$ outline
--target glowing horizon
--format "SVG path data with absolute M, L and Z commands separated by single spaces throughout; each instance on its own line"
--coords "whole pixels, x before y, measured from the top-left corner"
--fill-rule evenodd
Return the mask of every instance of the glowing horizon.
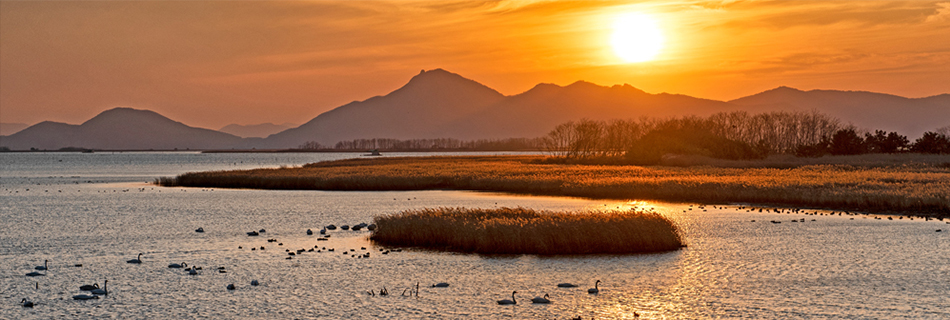
M 464 1 L 284 2 L 0 2 L 0 107 L 0 123 L 35 123 L 46 120 L 77 123 L 119 105 L 151 110 L 196 126 L 216 129 L 228 124 L 297 123 L 349 102 L 392 92 L 422 69 L 442 68 L 479 82 L 508 95 L 519 94 L 542 82 L 566 85 L 581 80 L 607 86 L 626 83 L 650 93 L 666 92 L 728 101 L 784 85 L 804 90 L 817 89 L 874 91 L 914 98 L 947 93 L 950 73 L 950 3 L 935 1 L 896 2 L 892 1 L 726 1 L 670 1 L 608 2 L 508 1 L 481 3 Z M 635 63 L 622 62 L 610 44 L 616 17 L 633 11 L 650 15 L 662 31 L 662 49 L 650 61 Z

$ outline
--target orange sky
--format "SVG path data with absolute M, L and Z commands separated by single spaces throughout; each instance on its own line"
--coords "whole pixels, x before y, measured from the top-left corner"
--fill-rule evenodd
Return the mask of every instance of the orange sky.
M 121 106 L 152 110 L 189 125 L 217 129 L 228 124 L 301 123 L 342 104 L 391 92 L 423 69 L 442 68 L 463 75 L 511 96 L 542 82 L 565 85 L 581 79 L 604 85 L 628 83 L 651 93 L 668 92 L 722 100 L 738 98 L 783 85 L 804 89 L 866 90 L 916 98 L 950 92 L 950 1 L 505 1 L 446 1 L 150 2 L 1 2 L 0 7 L 0 122 L 35 124 L 43 119 L 78 124 L 105 110 Z M 634 10 L 656 18 L 666 37 L 666 45 L 655 61 L 627 65 L 614 55 L 609 45 L 613 18 Z

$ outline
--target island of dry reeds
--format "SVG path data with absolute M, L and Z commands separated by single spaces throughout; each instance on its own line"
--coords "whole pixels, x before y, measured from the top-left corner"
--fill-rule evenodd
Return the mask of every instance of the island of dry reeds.
M 481 209 L 454 208 L 416 209 L 389 215 L 376 217 L 374 221 L 378 228 L 371 234 L 371 240 L 381 245 L 420 247 L 441 250 L 487 254 L 538 254 L 543 255 L 566 254 L 615 254 L 657 252 L 676 250 L 684 246 L 674 224 L 668 219 L 655 213 L 634 211 L 602 212 L 550 212 L 519 208 Z
M 746 203 L 884 213 L 897 213 L 950 217 L 950 162 L 943 162 L 946 158 L 931 158 L 915 155 L 845 158 L 839 163 L 808 163 L 815 160 L 794 158 L 785 163 L 779 161 L 763 165 L 746 162 L 716 162 L 711 165 L 667 166 L 603 165 L 560 163 L 543 156 L 475 156 L 354 159 L 314 163 L 302 167 L 189 173 L 173 178 L 160 178 L 159 183 L 166 186 L 273 189 L 377 191 L 396 190 L 469 190 L 502 192 L 518 194 L 568 196 L 607 199 L 644 199 L 714 203 Z

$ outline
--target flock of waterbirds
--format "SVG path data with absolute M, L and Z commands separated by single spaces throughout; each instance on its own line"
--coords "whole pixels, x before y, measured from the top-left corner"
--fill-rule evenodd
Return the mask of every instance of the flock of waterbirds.
M 734 207 L 736 211 L 783 214 L 802 214 L 814 216 L 863 216 L 864 220 L 870 217 L 876 220 L 884 220 L 885 217 L 846 211 L 840 211 L 822 212 L 817 210 L 810 212 L 804 209 L 794 208 L 761 208 L 741 205 Z M 71 297 L 75 300 L 92 300 L 108 294 L 108 280 L 104 280 L 102 288 L 98 283 L 91 285 L 80 285 L 80 291 L 87 291 L 91 294 L 78 294 Z M 324 226 L 319 232 L 320 236 L 316 241 L 328 241 L 331 236 L 328 232 L 339 229 L 357 231 L 364 229 L 371 231 L 377 229 L 375 224 L 360 223 L 351 226 L 347 225 L 336 226 L 332 224 Z M 307 252 L 334 252 L 336 248 L 314 245 L 313 248 L 292 250 L 285 249 L 288 255 L 285 259 L 290 260 L 295 256 Z M 202 268 L 197 266 L 189 266 L 184 262 L 171 263 L 166 267 L 176 269 L 182 269 L 190 275 L 197 275 Z M 358 254 L 355 249 L 343 249 L 341 252 L 354 258 L 370 258 L 370 252 L 366 252 L 367 247 L 361 247 Z M 49 262 L 47 258 L 41 266 L 34 267 L 35 271 L 25 274 L 30 277 L 45 276 L 41 271 L 49 271 Z M 512 291 L 511 299 L 503 299 L 495 301 L 500 305 L 517 305 L 516 295 L 518 291 Z M 531 299 L 531 303 L 540 304 L 551 303 L 550 295 L 546 293 L 542 296 L 538 296 Z M 407 288 L 401 292 L 403 296 L 418 296 L 419 284 L 414 287 Z M 384 287 L 378 291 L 372 290 L 366 292 L 372 296 L 389 296 L 388 290 Z M 136 258 L 125 261 L 129 264 L 141 265 L 143 253 L 139 253 Z M 23 298 L 19 303 L 26 308 L 32 308 L 36 304 L 27 298 Z M 594 288 L 587 289 L 589 294 L 596 294 L 600 292 L 599 283 L 602 281 L 598 280 L 594 283 Z M 245 233 L 250 237 L 255 237 L 267 232 L 263 229 Z M 571 283 L 558 283 L 557 288 L 573 288 L 578 286 Z M 442 282 L 431 285 L 432 288 L 443 288 L 450 287 L 448 283 Z M 383 254 L 402 251 L 402 249 L 383 249 L 378 250 Z M 935 220 L 943 221 L 943 218 L 935 218 L 923 216 L 915 217 L 926 221 Z M 886 216 L 886 220 L 903 220 L 905 216 Z M 229 291 L 238 289 L 234 284 L 230 283 L 224 287 Z M 270 243 L 277 242 L 278 247 L 284 245 L 276 239 L 266 239 Z M 252 279 L 250 286 L 259 286 L 261 282 Z M 224 267 L 216 267 L 218 273 L 227 273 Z M 791 222 L 806 222 L 805 218 L 789 220 Z M 313 229 L 306 229 L 306 235 L 314 235 Z M 195 232 L 204 234 L 205 229 L 198 227 Z M 771 224 L 781 224 L 781 220 L 770 220 Z M 706 211 L 705 205 L 698 205 L 697 209 Z M 726 209 L 726 206 L 712 206 L 716 209 Z M 684 212 L 693 210 L 694 206 L 690 205 Z M 265 250 L 266 246 L 258 246 L 261 251 Z M 255 252 L 259 248 L 255 246 L 250 249 Z M 914 220 L 915 216 L 906 216 L 910 220 Z M 82 264 L 74 264 L 73 267 L 82 267 Z M 935 231 L 942 232 L 942 228 Z M 237 248 L 244 250 L 243 246 Z
M 531 302 L 537 304 L 546 304 L 551 302 L 549 294 L 545 293 L 544 296 L 537 296 L 531 299 Z M 497 303 L 501 305 L 510 305 L 517 304 L 517 301 L 515 299 L 515 295 L 518 291 L 512 291 L 512 299 L 508 300 L 509 299 L 498 300 Z M 600 292 L 599 287 L 599 283 L 601 283 L 601 280 L 596 280 L 594 284 L 594 288 L 587 289 L 589 294 L 596 294 Z M 561 283 L 557 284 L 557 288 L 574 288 L 579 287 L 578 285 L 571 283 Z
M 71 296 L 73 300 L 93 300 L 109 294 L 107 284 L 109 280 L 104 280 L 102 288 L 98 283 L 80 285 L 78 290 L 90 292 Z M 338 226 L 331 224 L 323 227 L 319 232 L 321 236 L 316 241 L 328 241 L 331 236 L 328 232 L 336 229 L 358 231 L 365 229 L 371 231 L 376 229 L 375 224 L 360 223 L 353 225 L 344 225 Z M 285 259 L 290 260 L 295 256 L 307 252 L 333 252 L 337 249 L 332 247 L 328 248 L 316 245 L 311 249 L 284 250 L 289 254 Z M 171 269 L 182 269 L 187 275 L 199 275 L 203 267 L 195 266 L 190 266 L 185 262 L 173 263 L 166 265 Z M 34 277 L 47 276 L 40 271 L 50 272 L 49 261 L 47 258 L 43 265 L 34 267 L 35 271 L 24 274 L 28 277 Z M 341 252 L 354 258 L 369 258 L 370 254 L 365 247 L 361 247 L 361 251 L 358 255 L 355 249 L 343 249 Z M 135 259 L 126 260 L 126 264 L 143 265 L 143 253 L 138 253 Z M 21 307 L 32 308 L 37 304 L 24 297 L 20 302 Z M 248 237 L 255 237 L 267 232 L 264 228 L 256 231 L 247 232 Z M 402 252 L 402 249 L 387 249 L 379 248 L 380 254 L 389 254 L 393 252 Z M 226 284 L 225 289 L 229 291 L 238 289 L 234 284 Z M 276 239 L 267 239 L 267 243 L 276 243 L 279 247 L 284 245 Z M 213 269 L 220 273 L 227 273 L 226 267 L 217 267 Z M 253 280 L 249 282 L 251 286 L 259 286 L 261 281 Z M 195 233 L 205 233 L 204 227 L 195 228 Z M 306 235 L 314 235 L 313 229 L 306 229 Z M 250 249 L 255 252 L 259 247 L 255 245 Z M 267 248 L 262 245 L 258 249 L 263 251 Z M 82 267 L 82 264 L 74 264 L 73 267 Z M 243 250 L 244 245 L 237 248 Z M 39 282 L 35 284 L 39 289 Z

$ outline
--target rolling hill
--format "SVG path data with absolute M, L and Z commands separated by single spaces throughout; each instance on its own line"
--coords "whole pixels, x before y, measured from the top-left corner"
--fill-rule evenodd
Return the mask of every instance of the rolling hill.
M 147 150 L 222 149 L 236 147 L 245 141 L 239 137 L 212 130 L 191 127 L 172 120 L 152 111 L 127 108 L 115 108 L 103 112 L 80 125 L 73 125 L 47 121 L 35 125 L 9 136 L 0 137 L 0 145 L 15 150 L 27 150 L 34 148 L 41 150 L 55 150 L 67 147 L 112 150 Z

